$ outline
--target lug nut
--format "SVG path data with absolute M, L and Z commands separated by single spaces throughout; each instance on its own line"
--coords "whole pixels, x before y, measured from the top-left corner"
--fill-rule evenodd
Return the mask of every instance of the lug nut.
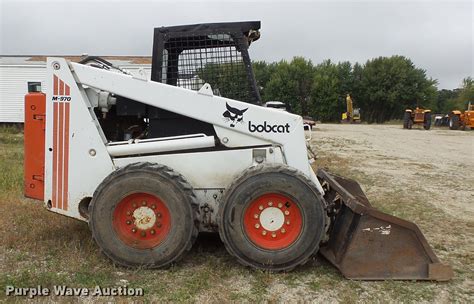
M 155 234 L 155 230 L 152 229 L 150 232 L 153 236 Z
M 127 225 L 130 225 L 131 223 L 130 219 L 129 221 L 128 219 L 126 222 Z
M 283 234 L 287 232 L 286 231 L 283 227 L 281 230 L 281 234 L 282 232 Z
M 276 238 L 276 233 L 272 233 L 271 237 L 272 235 L 272 238 Z
M 285 209 L 284 214 L 288 216 L 290 213 L 287 209 L 286 211 Z
M 159 218 L 161 218 L 162 214 L 159 212 L 155 215 Z
M 260 205 L 259 208 L 259 210 L 263 210 L 264 209 L 263 205 Z
M 286 224 L 289 225 L 290 225 L 290 221 L 286 221 Z
M 137 204 L 135 203 L 132 204 L 133 208 L 137 208 Z
M 162 227 L 162 225 L 159 221 L 156 225 L 158 228 Z
M 156 209 L 156 205 L 152 205 L 151 207 L 152 209 Z
M 147 204 L 147 202 L 146 201 L 142 201 L 142 206 L 146 206 Z
M 136 233 L 137 229 L 136 228 L 132 228 L 131 232 L 132 230 L 132 233 Z
M 256 223 L 258 224 L 255 224 L 255 228 L 257 229 L 260 228 L 260 224 Z
M 258 214 L 254 214 L 254 218 L 257 219 L 258 219 L 259 215 Z
M 265 236 L 267 233 L 267 231 L 263 230 L 262 232 L 262 236 L 263 234 Z
M 273 202 L 268 202 L 269 207 L 270 206 L 273 206 Z
M 127 213 L 125 213 L 129 216 L 133 215 L 132 214 L 132 212 L 131 211 L 127 211 Z
M 278 208 L 282 208 L 283 206 L 283 204 L 282 203 L 278 203 Z

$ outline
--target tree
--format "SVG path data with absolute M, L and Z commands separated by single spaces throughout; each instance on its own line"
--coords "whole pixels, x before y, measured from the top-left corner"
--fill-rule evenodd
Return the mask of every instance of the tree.
M 316 66 L 313 79 L 312 94 L 312 100 L 311 115 L 317 119 L 323 121 L 337 121 L 342 111 L 340 99 L 341 95 L 341 82 L 339 78 L 340 74 L 338 67 L 329 60 L 325 60 L 324 62 Z
M 294 57 L 290 64 L 286 61 L 281 61 L 275 66 L 274 71 L 266 85 L 264 92 L 264 101 L 275 100 L 283 102 L 287 104 L 287 107 L 291 112 L 302 115 L 308 115 L 310 110 L 309 104 L 310 106 L 311 91 L 313 79 L 314 68 L 312 62 L 301 57 Z
M 260 94 L 262 97 L 265 96 L 265 90 L 267 86 L 267 85 L 276 69 L 277 64 L 275 63 L 267 63 L 264 61 L 256 61 L 252 63 L 252 67 L 254 72 L 257 84 L 258 89 L 259 87 Z
M 439 90 L 437 95 L 435 107 L 432 110 L 438 113 L 446 113 L 450 112 L 453 108 L 453 104 L 456 99 L 458 98 L 460 89 L 451 90 L 443 89 Z
M 459 92 L 459 96 L 453 100 L 452 105 L 452 109 L 462 109 L 462 110 L 466 109 L 468 102 L 474 103 L 474 79 L 470 77 L 465 77 L 462 82 L 461 89 Z
M 367 61 L 363 69 L 359 91 L 360 96 L 356 96 L 356 99 L 363 100 L 362 112 L 367 121 L 381 123 L 387 120 L 402 117 L 405 108 L 412 108 L 418 106 L 423 107 L 427 107 L 436 95 L 436 81 L 427 77 L 425 71 L 415 67 L 413 63 L 408 59 L 402 56 L 393 56 L 391 57 L 381 57 Z

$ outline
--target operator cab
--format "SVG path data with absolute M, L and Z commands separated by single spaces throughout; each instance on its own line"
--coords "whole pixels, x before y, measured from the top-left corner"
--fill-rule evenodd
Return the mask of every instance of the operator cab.
M 256 21 L 249 22 L 213 23 L 154 28 L 151 81 L 198 91 L 205 83 L 209 83 L 215 95 L 254 104 L 261 104 L 261 99 L 253 71 L 248 49 L 251 44 L 260 38 L 260 22 Z M 150 138 L 167 137 L 194 134 L 204 134 L 208 136 L 216 136 L 215 131 L 212 125 L 198 120 L 144 104 L 121 96 L 116 96 L 116 104 L 104 114 L 97 110 L 97 116 L 106 136 L 109 141 L 118 141 L 139 138 Z M 82 63 L 119 72 L 126 72 L 114 67 L 103 59 L 96 57 L 88 57 Z

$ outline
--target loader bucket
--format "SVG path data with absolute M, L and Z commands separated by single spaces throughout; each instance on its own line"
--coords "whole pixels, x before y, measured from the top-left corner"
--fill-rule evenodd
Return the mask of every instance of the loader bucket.
M 341 271 L 346 278 L 361 280 L 424 280 L 447 281 L 453 277 L 453 271 L 449 265 L 442 264 L 436 256 L 418 227 L 415 224 L 379 211 L 373 208 L 358 183 L 352 180 L 331 174 L 319 168 L 317 175 L 325 190 L 325 198 L 329 205 L 329 215 L 332 220 L 329 229 L 329 238 L 321 247 L 320 251 L 322 255 Z

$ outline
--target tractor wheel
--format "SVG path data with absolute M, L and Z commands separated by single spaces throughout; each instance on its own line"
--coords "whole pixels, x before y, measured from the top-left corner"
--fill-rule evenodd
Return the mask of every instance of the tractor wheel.
M 304 264 L 311 256 L 317 252 L 324 233 L 327 220 L 324 201 L 313 183 L 300 172 L 283 165 L 259 165 L 248 169 L 232 183 L 226 192 L 223 202 L 219 210 L 219 231 L 221 238 L 230 254 L 236 257 L 238 261 L 244 265 L 260 269 L 275 271 L 288 271 L 299 265 Z
M 405 112 L 404 117 L 403 124 L 403 128 L 406 129 L 411 129 L 410 124 L 412 123 L 411 118 L 411 113 L 409 112 Z
M 93 236 L 102 251 L 117 264 L 128 267 L 139 267 L 152 268 L 165 267 L 178 260 L 187 251 L 191 248 L 198 234 L 198 222 L 197 218 L 198 206 L 192 187 L 188 184 L 182 176 L 167 166 L 149 163 L 134 163 L 117 170 L 104 179 L 95 192 L 89 210 L 90 218 L 89 225 Z
M 458 115 L 454 114 L 452 115 L 451 116 L 449 122 L 449 128 L 452 130 L 458 130 L 460 126 L 460 119 Z
M 432 113 L 428 112 L 424 114 L 424 122 L 423 126 L 425 130 L 429 130 L 431 126 L 431 114 Z

